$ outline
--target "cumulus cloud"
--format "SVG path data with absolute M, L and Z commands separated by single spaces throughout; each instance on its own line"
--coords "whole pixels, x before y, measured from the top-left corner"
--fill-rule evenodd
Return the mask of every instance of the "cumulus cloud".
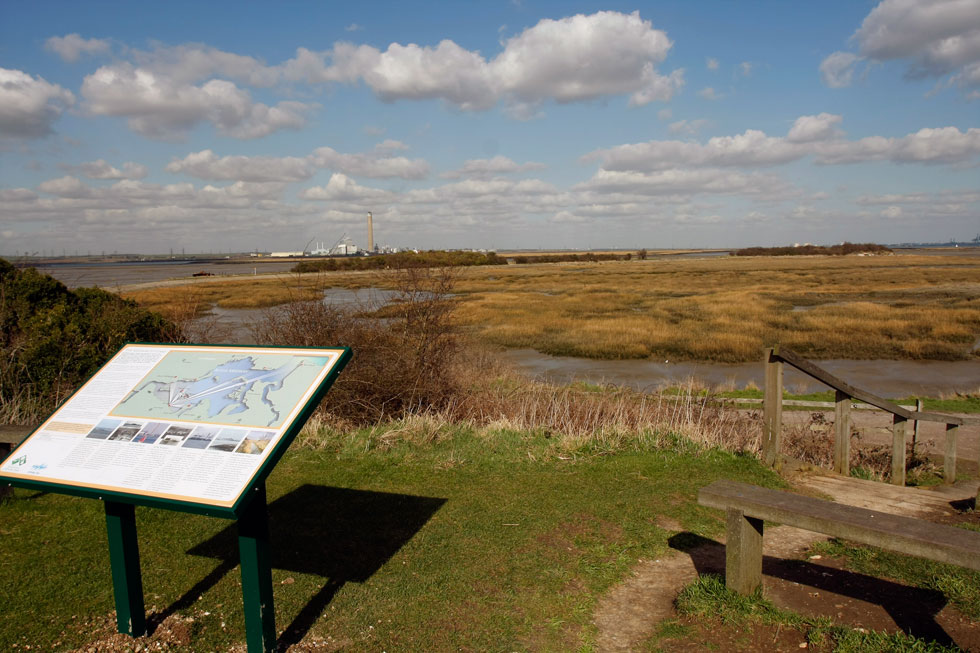
M 842 120 L 842 116 L 828 113 L 823 113 L 813 116 L 801 116 L 794 123 L 787 135 L 787 140 L 793 142 L 806 142 L 823 141 L 842 135 L 837 126 Z
M 341 42 L 325 53 L 299 48 L 295 57 L 278 67 L 286 80 L 316 83 L 362 81 L 384 101 L 440 99 L 461 110 L 486 110 L 502 100 L 510 106 L 509 113 L 524 118 L 536 115 L 535 106 L 549 99 L 561 103 L 587 101 L 610 95 L 629 95 L 630 106 L 641 106 L 650 102 L 669 100 L 684 84 L 683 71 L 679 69 L 665 75 L 655 69 L 666 57 L 672 44 L 663 31 L 654 29 L 650 21 L 641 19 L 638 12 L 627 14 L 605 10 L 594 14 L 542 20 L 504 42 L 502 51 L 490 60 L 447 39 L 434 46 L 392 43 L 384 52 L 370 46 Z
M 502 43 L 502 50 L 491 60 L 448 39 L 433 45 L 391 43 L 385 50 L 341 41 L 322 53 L 299 47 L 294 57 L 277 65 L 200 44 L 158 45 L 148 50 L 128 50 L 130 60 L 103 66 L 85 78 L 80 91 L 91 114 L 126 118 L 131 129 L 152 139 L 181 140 L 200 123 L 210 123 L 224 136 L 241 139 L 259 138 L 283 129 L 304 128 L 307 115 L 317 105 L 285 100 L 273 106 L 254 101 L 246 87 L 270 88 L 282 83 L 331 84 L 364 83 L 383 101 L 439 99 L 462 111 L 484 111 L 502 102 L 508 115 L 524 120 L 541 116 L 540 106 L 549 100 L 559 103 L 582 102 L 615 95 L 627 96 L 631 107 L 669 99 L 685 85 L 683 69 L 662 73 L 657 70 L 673 45 L 666 35 L 638 14 L 603 11 L 588 15 L 576 15 L 555 20 L 546 18 Z M 48 47 L 69 59 L 106 50 L 108 42 L 71 35 L 49 39 Z
M 76 166 L 69 166 L 69 169 L 75 170 L 86 177 L 93 179 L 110 179 L 114 180 L 129 179 L 141 179 L 146 177 L 148 173 L 146 166 L 133 162 L 126 162 L 118 169 L 102 159 L 95 160 L 97 161 L 86 162 Z
M 827 86 L 833 88 L 842 88 L 852 85 L 856 67 L 863 59 L 852 53 L 839 51 L 831 54 L 821 62 L 819 70 L 823 83 Z
M 974 0 L 882 0 L 866 17 L 851 39 L 857 46 L 859 55 L 846 52 L 836 52 L 825 59 L 820 66 L 821 77 L 828 86 L 837 87 L 849 85 L 853 78 L 854 67 L 862 58 L 876 62 L 899 60 L 906 62 L 906 76 L 911 79 L 939 78 L 952 73 L 948 81 L 967 89 L 968 96 L 972 97 L 972 89 L 980 87 L 980 72 L 975 77 L 973 66 L 980 65 L 980 3 Z
M 671 134 L 683 134 L 694 135 L 707 126 L 711 125 L 711 121 L 706 119 L 684 119 L 669 124 L 668 129 Z
M 833 114 L 823 113 L 815 116 L 802 116 L 795 121 L 786 137 L 769 136 L 758 130 L 748 130 L 739 135 L 714 137 L 704 143 L 677 141 L 651 141 L 644 143 L 622 145 L 592 152 L 583 157 L 584 161 L 598 160 L 605 170 L 648 172 L 683 167 L 760 167 L 780 165 L 812 155 L 819 164 L 842 164 L 872 161 L 889 161 L 895 163 L 956 164 L 971 162 L 980 154 L 980 128 L 969 128 L 964 132 L 955 127 L 925 128 L 903 137 L 893 138 L 874 136 L 852 141 L 845 139 L 838 127 L 842 117 Z
M 383 149 L 368 153 L 341 153 L 329 147 L 319 147 L 308 157 L 313 165 L 349 175 L 379 178 L 423 179 L 429 172 L 429 164 L 421 159 L 411 159 L 399 156 L 387 156 L 388 149 Z
M 52 84 L 40 77 L 35 77 L 18 70 L 0 68 L 0 137 L 16 139 L 31 139 L 45 136 L 52 131 L 51 125 L 66 109 L 74 104 L 74 95 L 69 91 L 56 84 Z
M 293 101 L 284 101 L 273 107 L 254 102 L 248 92 L 225 80 L 213 79 L 199 86 L 179 82 L 170 77 L 124 63 L 102 67 L 84 79 L 81 91 L 86 101 L 86 107 L 92 114 L 125 117 L 131 129 L 147 137 L 162 140 L 172 140 L 184 138 L 188 131 L 201 122 L 210 122 L 224 135 L 241 139 L 259 138 L 284 128 L 298 129 L 306 124 L 306 114 L 313 106 Z
M 710 58 L 710 57 L 706 59 L 706 65 L 707 69 L 713 71 L 719 69 L 719 61 L 715 58 Z
M 444 173 L 440 176 L 449 179 L 472 178 L 487 178 L 502 174 L 510 174 L 542 169 L 546 167 L 543 163 L 531 162 L 520 164 L 503 155 L 498 155 L 490 159 L 474 159 L 465 161 L 461 168 Z
M 721 169 L 703 168 L 699 169 L 670 169 L 646 173 L 630 171 L 623 172 L 600 169 L 591 180 L 577 186 L 578 190 L 656 195 L 727 194 L 776 196 L 790 193 L 791 187 L 777 176 L 754 173 L 749 174 Z
M 211 149 L 189 154 L 182 159 L 172 161 L 165 167 L 168 172 L 186 174 L 203 179 L 216 180 L 229 180 L 255 182 L 290 182 L 308 179 L 313 175 L 313 168 L 308 158 L 259 156 L 229 156 L 219 157 Z
M 970 128 L 963 132 L 955 127 L 925 128 L 900 138 L 889 138 L 877 136 L 863 138 L 857 141 L 838 141 L 825 143 L 817 149 L 817 162 L 827 164 L 853 163 L 871 161 L 889 161 L 898 163 L 949 164 L 968 162 L 980 155 L 980 128 Z
M 713 87 L 705 87 L 696 93 L 701 97 L 710 101 L 721 99 L 723 95 L 716 92 Z
M 60 37 L 49 37 L 44 44 L 46 49 L 57 54 L 65 61 L 71 63 L 75 62 L 83 55 L 90 55 L 107 54 L 110 49 L 110 42 L 105 39 L 84 39 L 77 33 L 73 33 Z
M 300 198 L 308 200 L 335 201 L 343 201 L 354 202 L 368 200 L 376 200 L 390 197 L 390 192 L 380 189 L 372 188 L 357 184 L 354 180 L 341 173 L 334 173 L 331 177 L 326 186 L 313 187 L 300 192 Z
M 219 156 L 210 149 L 188 154 L 182 159 L 174 159 L 165 167 L 168 172 L 186 174 L 203 179 L 257 182 L 292 182 L 306 180 L 313 176 L 317 168 L 326 168 L 349 175 L 377 178 L 387 178 L 422 179 L 428 174 L 429 166 L 424 160 L 392 156 L 392 152 L 407 149 L 407 145 L 398 141 L 388 139 L 376 145 L 372 151 L 364 153 L 341 153 L 329 147 L 322 147 L 303 157 L 243 156 Z

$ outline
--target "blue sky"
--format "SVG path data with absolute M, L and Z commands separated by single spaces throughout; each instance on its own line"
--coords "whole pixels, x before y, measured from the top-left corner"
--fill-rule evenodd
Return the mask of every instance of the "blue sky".
M 365 213 L 373 211 L 376 241 L 393 246 L 482 248 L 723 247 L 852 241 L 900 242 L 972 239 L 980 229 L 980 0 L 794 3 L 764 2 L 553 3 L 525 1 L 496 3 L 172 2 L 6 3 L 0 11 L 0 254 L 122 252 L 297 250 L 312 239 L 331 244 L 345 234 L 366 245 Z

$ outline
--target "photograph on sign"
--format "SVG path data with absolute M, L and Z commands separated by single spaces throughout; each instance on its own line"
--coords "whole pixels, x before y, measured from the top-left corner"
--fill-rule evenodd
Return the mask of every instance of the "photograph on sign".
M 146 345 L 126 345 L 0 465 L 0 478 L 20 479 L 226 507 L 232 506 L 280 440 L 340 362 L 344 349 Z

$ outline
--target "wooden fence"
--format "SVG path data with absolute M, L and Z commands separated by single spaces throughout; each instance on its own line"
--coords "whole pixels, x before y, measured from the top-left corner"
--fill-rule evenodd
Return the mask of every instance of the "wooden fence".
M 905 485 L 907 425 L 909 421 L 926 421 L 946 423 L 946 435 L 943 476 L 946 483 L 954 483 L 956 476 L 958 426 L 980 424 L 980 418 L 934 413 L 902 406 L 850 385 L 813 363 L 785 348 L 766 348 L 764 355 L 765 381 L 763 404 L 763 459 L 769 466 L 778 467 L 781 463 L 781 443 L 783 395 L 783 363 L 788 364 L 835 390 L 835 422 L 834 471 L 843 475 L 850 475 L 851 402 L 856 400 L 892 414 L 892 440 L 891 483 L 898 485 Z

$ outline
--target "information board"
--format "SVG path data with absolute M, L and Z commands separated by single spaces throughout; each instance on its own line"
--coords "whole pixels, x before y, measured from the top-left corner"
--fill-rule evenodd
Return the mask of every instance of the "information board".
M 52 485 L 59 491 L 102 498 L 102 494 L 134 497 L 137 504 L 185 503 L 222 513 L 233 510 L 249 487 L 265 477 L 261 474 L 279 458 L 350 356 L 346 348 L 327 349 L 190 345 L 127 344 L 4 460 L 0 468 L 0 480 L 29 486 Z

